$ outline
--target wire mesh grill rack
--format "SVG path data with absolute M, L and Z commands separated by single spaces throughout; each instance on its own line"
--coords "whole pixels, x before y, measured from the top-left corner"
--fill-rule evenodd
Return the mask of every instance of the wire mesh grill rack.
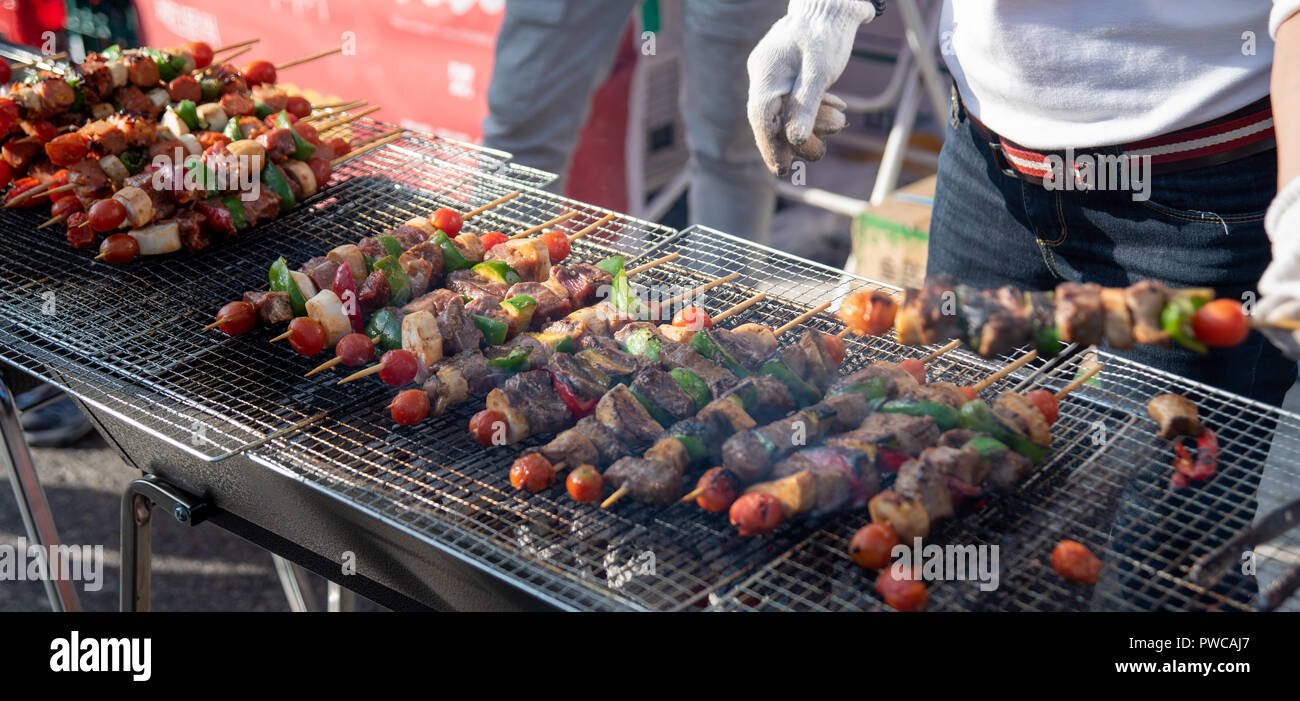
M 443 139 L 408 133 L 405 137 L 339 165 L 331 185 L 287 215 L 195 254 L 182 253 L 115 266 L 92 262 L 94 252 L 69 249 L 59 229 L 35 230 L 44 217 L 34 211 L 9 211 L 0 223 L 0 248 L 4 285 L 0 287 L 0 357 L 85 397 L 88 402 L 158 436 L 202 459 L 213 460 L 320 415 L 353 404 L 366 389 L 335 386 L 324 377 L 309 381 L 300 377 L 310 366 L 266 341 L 278 331 L 264 328 L 239 339 L 201 330 L 223 302 L 240 298 L 245 290 L 264 289 L 268 265 L 283 254 L 292 267 L 343 243 L 378 234 L 444 205 L 467 210 L 522 188 L 494 174 L 501 165 L 470 147 L 458 150 Z M 530 189 L 519 196 L 466 222 L 466 231 L 519 230 L 573 209 L 580 213 L 563 225 L 576 228 L 596 222 L 606 211 Z M 617 253 L 634 256 L 677 233 L 670 229 L 625 217 L 616 218 L 574 245 L 578 260 Z M 385 130 L 382 124 L 354 122 L 354 136 L 365 140 Z

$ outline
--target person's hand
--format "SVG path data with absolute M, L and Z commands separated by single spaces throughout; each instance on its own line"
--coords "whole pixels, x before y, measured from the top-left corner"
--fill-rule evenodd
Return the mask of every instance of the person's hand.
M 810 160 L 818 160 L 826 151 L 821 137 L 836 133 L 844 127 L 844 102 L 826 92 L 847 66 L 858 26 L 876 17 L 876 8 L 868 0 L 790 0 L 787 15 L 777 21 L 749 55 L 747 69 L 750 82 L 747 111 L 758 147 L 768 168 L 781 175 L 789 168 L 793 155 Z
M 1274 324 L 1300 321 L 1300 178 L 1296 178 L 1285 187 L 1274 200 L 1265 218 L 1265 227 L 1272 243 L 1273 260 L 1259 282 L 1260 300 L 1253 316 L 1267 324 Z M 1261 331 L 1290 358 L 1300 360 L 1300 331 L 1266 327 Z

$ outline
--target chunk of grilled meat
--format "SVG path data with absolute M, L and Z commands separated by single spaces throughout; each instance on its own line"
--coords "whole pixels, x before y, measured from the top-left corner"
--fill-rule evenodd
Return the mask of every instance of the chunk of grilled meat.
M 871 451 L 871 446 L 887 446 L 911 456 L 917 456 L 926 448 L 935 444 L 939 437 L 939 429 L 932 417 L 876 412 L 867 416 L 856 429 L 839 434 L 827 440 L 828 445 Z
M 531 297 L 537 304 L 532 320 L 533 327 L 539 329 L 543 327 L 546 322 L 566 316 L 572 309 L 570 299 L 559 295 L 545 284 L 540 282 L 524 281 L 511 286 L 506 294 L 507 298 L 523 295 Z
M 509 287 L 503 283 L 490 281 L 469 269 L 452 271 L 446 277 L 445 286 L 460 295 L 474 299 L 487 296 L 498 298 L 498 301 L 506 297 Z
M 654 439 L 664 430 L 651 416 L 625 385 L 616 385 L 603 395 L 597 404 L 594 415 L 597 420 L 626 443 L 633 444 L 648 442 Z
M 677 420 L 695 415 L 696 410 L 695 400 L 683 390 L 669 373 L 657 368 L 646 368 L 637 373 L 633 382 L 633 387 L 655 407 Z
M 880 490 L 880 475 L 875 463 L 873 454 L 835 446 L 823 446 L 797 451 L 774 466 L 772 472 L 774 478 L 788 477 L 799 472 L 807 472 L 813 477 L 814 496 L 811 501 L 811 513 L 829 513 L 843 509 L 861 508 Z
M 992 412 L 995 417 L 1012 426 L 1035 443 L 1044 446 L 1050 445 L 1051 439 L 1050 427 L 1041 412 L 1030 402 L 1017 393 L 1004 390 L 995 400 L 992 406 Z
M 1101 300 L 1104 312 L 1104 335 L 1108 344 L 1118 350 L 1126 350 L 1133 347 L 1133 320 L 1127 305 L 1125 290 L 1118 288 L 1102 288 L 1101 293 Z
M 324 256 L 309 258 L 298 270 L 307 275 L 311 280 L 318 290 L 323 289 L 332 289 L 332 285 L 339 263 Z M 387 293 L 383 296 L 387 299 Z
M 589 305 L 594 301 L 599 290 L 612 284 L 612 276 L 593 265 L 587 264 L 556 265 L 550 269 L 550 280 L 558 283 L 566 289 L 571 302 L 577 307 L 584 307 Z
M 907 289 L 903 303 L 896 315 L 895 325 L 898 342 L 905 345 L 928 345 L 963 336 L 964 329 L 960 320 L 954 281 L 949 276 L 935 276 L 927 279 L 921 289 Z
M 1149 280 L 1145 280 L 1125 288 L 1125 298 L 1133 321 L 1133 338 L 1137 343 L 1152 345 L 1167 345 L 1169 341 L 1169 334 L 1163 330 L 1161 319 L 1162 312 L 1169 298 L 1169 289 L 1161 283 Z
M 608 375 L 598 369 L 585 359 L 568 353 L 555 353 L 549 358 L 547 367 L 555 381 L 563 384 L 569 389 L 578 401 L 585 402 L 600 399 L 612 383 Z
M 284 292 L 266 291 L 251 291 L 243 293 L 243 301 L 253 305 L 254 309 L 263 323 L 270 325 L 288 321 L 293 318 L 293 311 L 288 294 Z
M 1176 394 L 1162 394 L 1150 399 L 1147 405 L 1148 413 L 1159 424 L 1158 437 L 1165 439 L 1173 439 L 1184 435 L 1198 437 L 1206 430 L 1199 420 L 1197 406 L 1184 396 Z
M 526 435 L 538 435 L 555 432 L 568 427 L 572 421 L 572 416 L 568 409 L 553 390 L 550 375 L 545 370 L 532 370 L 517 374 L 506 380 L 502 387 L 489 393 L 488 408 L 500 410 L 496 405 L 503 402 L 511 408 L 511 413 L 523 416 Z M 502 410 L 509 420 L 510 414 Z M 499 395 L 495 402 L 494 395 Z
M 1056 292 L 1056 320 L 1061 339 L 1068 343 L 1077 343 L 1086 347 L 1101 342 L 1104 326 L 1103 311 L 1100 294 L 1101 287 L 1094 283 L 1081 283 L 1068 282 L 1058 285 Z
M 920 501 L 903 495 L 891 489 L 881 492 L 871 499 L 868 506 L 872 521 L 890 525 L 898 537 L 900 543 L 909 544 L 916 538 L 923 538 L 929 533 L 930 519 Z
M 679 498 L 683 491 L 684 473 L 663 461 L 650 458 L 627 456 L 617 460 L 605 472 L 603 476 L 605 481 L 611 488 L 616 489 L 626 486 L 631 497 L 641 502 L 654 505 L 669 505 Z

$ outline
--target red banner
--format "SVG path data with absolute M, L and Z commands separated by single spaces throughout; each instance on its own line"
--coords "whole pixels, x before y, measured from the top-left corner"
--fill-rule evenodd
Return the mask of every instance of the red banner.
M 487 112 L 487 89 L 491 75 L 494 44 L 506 0 L 265 0 L 215 3 L 192 0 L 137 0 L 143 44 L 162 47 L 191 40 L 207 41 L 214 48 L 256 37 L 262 40 L 251 51 L 234 59 L 239 65 L 259 57 L 280 64 L 341 45 L 345 52 L 284 70 L 278 79 L 314 100 L 364 99 L 383 108 L 373 116 L 378 119 L 476 142 L 481 139 L 481 122 Z

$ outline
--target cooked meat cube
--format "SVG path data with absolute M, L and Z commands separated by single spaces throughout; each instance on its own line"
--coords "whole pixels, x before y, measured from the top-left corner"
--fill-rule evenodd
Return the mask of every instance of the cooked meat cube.
M 644 454 L 645 458 L 657 461 L 683 474 L 691 462 L 689 452 L 681 441 L 672 436 L 661 436 Z
M 599 462 L 593 462 L 592 465 L 607 465 L 622 456 L 628 454 L 629 450 L 617 435 L 593 416 L 588 416 L 578 421 L 573 430 L 579 432 L 589 440 L 597 450 L 599 454 Z
M 878 377 L 883 378 L 887 381 L 886 396 L 891 399 L 906 395 L 920 386 L 913 376 L 894 363 L 883 361 L 876 361 L 870 365 L 841 380 L 836 386 L 846 386 Z
M 495 246 L 482 257 L 483 260 L 501 260 L 508 264 L 523 280 L 539 282 L 548 280 L 550 272 L 549 252 L 544 242 L 537 238 L 508 240 Z
M 504 310 L 502 310 L 500 306 L 502 298 L 492 295 L 483 295 L 483 296 L 471 298 L 471 301 L 465 304 L 466 310 L 469 314 L 487 317 L 493 319 L 503 322 L 507 321 Z M 458 292 L 450 291 L 459 298 L 461 296 Z
M 447 354 L 456 355 L 477 350 L 483 342 L 483 334 L 466 311 L 460 297 L 452 296 L 440 311 L 435 312 Z
M 830 432 L 841 432 L 851 430 L 860 426 L 870 413 L 868 401 L 862 394 L 846 394 L 826 398 L 820 404 L 834 412 Z
M 654 505 L 666 505 L 672 503 L 681 496 L 683 489 L 683 472 L 662 461 L 630 456 L 618 460 L 605 471 L 604 480 L 614 490 L 626 485 L 631 496 L 641 502 Z
M 1094 283 L 1081 283 L 1067 282 L 1058 285 L 1056 292 L 1056 320 L 1061 339 L 1068 343 L 1078 343 L 1084 346 L 1096 344 L 1101 340 L 1104 326 L 1102 306 L 1100 296 L 1101 287 Z
M 556 381 L 566 386 L 580 402 L 597 400 L 605 393 L 610 383 L 609 377 L 583 359 L 568 353 L 554 353 L 548 361 L 547 367 Z
M 1051 440 L 1050 428 L 1043 414 L 1030 402 L 1017 393 L 1009 391 L 1003 391 L 996 399 L 992 407 L 992 411 L 995 416 L 1024 429 L 1025 434 L 1032 442 L 1045 446 L 1049 445 Z
M 964 485 L 975 488 L 982 483 L 987 475 L 988 465 L 983 461 L 979 452 L 967 448 L 933 447 L 923 451 L 920 460 L 934 464 L 944 474 L 959 481 Z
M 464 304 L 459 294 L 446 289 L 438 288 L 413 299 L 402 307 L 402 313 L 412 313 L 418 311 L 429 311 L 437 314 L 442 312 L 454 301 L 460 303 L 463 309 Z
M 943 447 L 959 448 L 963 447 L 966 443 L 979 434 L 969 429 L 952 429 L 942 433 L 936 443 L 936 446 Z
M 919 501 L 903 495 L 893 490 L 884 490 L 869 501 L 869 512 L 873 522 L 888 524 L 893 528 L 901 543 L 912 543 L 916 537 L 924 538 L 929 532 L 930 522 L 929 518 Z
M 97 120 L 78 129 L 78 133 L 85 137 L 98 154 L 102 156 L 120 154 L 129 147 L 125 133 L 113 123 L 107 120 Z
M 527 295 L 537 302 L 537 306 L 533 316 L 533 323 L 537 329 L 542 327 L 544 321 L 563 317 L 569 313 L 571 306 L 567 298 L 559 297 L 543 283 L 524 281 L 511 286 L 506 294 L 507 298 L 523 295 Z
M 1018 298 L 1018 294 L 1013 288 L 1005 287 L 995 291 L 974 289 L 966 286 L 959 286 L 957 292 L 966 326 L 965 340 L 972 349 L 984 356 L 1004 355 L 1029 341 L 1030 329 L 1027 312 Z
M 160 110 L 155 105 L 144 93 L 140 88 L 133 85 L 122 87 L 116 91 L 115 100 L 121 111 L 133 115 L 137 115 L 153 120 L 158 116 Z
M 757 425 L 754 419 L 737 403 L 730 398 L 722 397 L 713 400 L 697 413 L 696 419 L 708 425 L 711 431 L 720 436 L 729 436 L 752 429 Z
M 128 71 L 128 79 L 132 85 L 142 88 L 152 88 L 161 80 L 157 64 L 153 58 L 140 54 L 124 54 L 122 60 Z
M 432 264 L 428 261 L 418 257 L 406 258 L 404 253 L 399 263 L 407 277 L 411 295 L 416 296 L 423 295 L 429 288 L 434 272 Z
M 648 412 L 624 385 L 616 385 L 606 392 L 596 406 L 595 417 L 605 426 L 627 443 L 647 442 L 653 439 L 663 431 L 663 427 L 654 420 Z
M 621 324 L 618 329 L 614 332 L 613 337 L 620 345 L 625 345 L 630 337 L 640 331 L 648 329 L 657 334 L 657 330 L 652 323 L 641 321 L 633 321 Z
M 805 358 L 805 369 L 797 375 L 815 386 L 819 391 L 824 393 L 833 383 L 838 375 L 836 365 L 826 355 L 820 339 L 821 334 L 813 331 L 806 331 L 801 336 L 795 347 L 801 350 Z
M 813 497 L 811 511 L 815 513 L 827 513 L 847 508 L 860 508 L 866 505 L 870 498 L 879 491 L 879 475 L 870 457 L 863 453 L 842 448 L 816 447 L 798 451 L 773 466 L 772 473 L 773 478 L 787 477 L 804 471 L 812 476 Z
M 271 113 L 277 113 L 285 108 L 288 100 L 283 88 L 276 86 L 260 85 L 253 88 L 251 92 L 255 102 L 262 102 Z
M 198 213 L 189 210 L 178 213 L 175 218 L 182 243 L 186 251 L 193 252 L 204 250 L 211 242 L 211 235 L 203 228 L 204 216 Z
M 264 323 L 270 325 L 291 320 L 293 316 L 293 311 L 288 294 L 284 292 L 266 291 L 250 291 L 243 294 L 243 301 L 252 305 L 260 318 Z
M 570 426 L 573 417 L 564 404 L 554 392 L 549 374 L 543 370 L 531 370 L 513 376 L 506 381 L 502 388 L 507 403 L 525 416 L 529 430 L 529 435 L 538 435 L 556 432 Z
M 1178 394 L 1161 394 L 1151 399 L 1147 404 L 1148 414 L 1159 424 L 1158 437 L 1165 439 L 1173 439 L 1184 435 L 1198 437 L 1204 432 L 1204 427 L 1199 420 L 1197 407 L 1192 401 Z
M 551 269 L 550 276 L 551 280 L 556 281 L 566 289 L 572 303 L 576 306 L 586 306 L 592 303 L 601 287 L 612 284 L 612 276 L 593 265 L 587 264 L 556 265 Z
M 758 481 L 766 474 L 771 464 L 771 457 L 776 450 L 761 433 L 762 429 L 753 429 L 732 436 L 725 441 L 722 448 L 723 465 L 735 474 L 743 482 L 748 483 Z
M 444 359 L 429 369 L 429 375 L 423 384 L 422 388 L 430 400 L 430 413 L 435 416 L 441 415 L 448 407 L 465 400 L 470 394 L 469 381 L 462 372 L 460 367 L 449 359 Z
M 309 277 L 318 289 L 332 289 L 332 285 L 339 263 L 324 256 L 320 256 L 309 259 L 298 269 Z
M 624 351 L 610 339 L 605 338 L 607 345 L 595 344 L 577 353 L 594 367 L 602 371 L 614 381 L 630 380 L 638 372 L 644 368 L 653 367 L 652 363 L 647 359 L 629 354 Z
M 408 250 L 421 244 L 426 242 L 428 237 L 424 232 L 417 228 L 407 225 L 401 225 L 387 234 L 395 238 L 404 251 Z M 434 247 L 439 253 L 438 260 L 441 261 L 441 250 Z
M 364 237 L 357 242 L 357 245 L 364 255 L 368 256 L 373 261 L 377 261 L 386 256 L 386 252 L 382 244 L 374 237 Z
M 532 370 L 545 368 L 548 360 L 549 350 L 546 345 L 539 340 L 529 335 L 524 334 L 516 337 L 502 345 L 489 349 L 489 357 L 498 357 L 507 355 L 516 349 L 523 348 L 530 350 L 529 363 Z
M 249 97 L 245 95 L 237 93 L 227 93 L 220 98 L 219 105 L 228 117 L 232 119 L 243 116 L 250 116 L 254 115 L 256 106 L 254 101 Z
M 499 300 L 505 298 L 508 288 L 505 284 L 490 281 L 480 276 L 472 270 L 467 269 L 454 271 L 446 276 L 445 286 L 459 294 L 474 299 L 485 296 L 495 297 Z
M 896 330 L 898 342 L 905 345 L 927 345 L 963 337 L 964 330 L 961 325 L 956 295 L 952 278 L 945 276 L 936 276 L 927 279 L 922 289 L 907 289 L 903 303 L 896 314 Z
M 357 293 L 357 301 L 363 316 L 367 316 L 374 311 L 387 305 L 391 295 L 391 288 L 385 272 L 380 269 L 375 269 L 366 277 Z
M 769 421 L 780 417 L 796 408 L 796 403 L 788 388 L 778 380 L 769 376 L 751 376 L 742 380 L 733 388 L 733 392 L 747 391 L 750 386 L 756 392 L 757 400 L 751 415 L 758 421 Z
M 1100 294 L 1104 312 L 1104 335 L 1109 345 L 1118 350 L 1126 350 L 1133 347 L 1133 326 L 1132 317 L 1127 305 L 1125 290 L 1118 288 L 1103 288 Z
M 1125 289 L 1126 302 L 1132 318 L 1133 326 L 1133 338 L 1138 344 L 1153 345 L 1166 345 L 1169 341 L 1169 334 L 1162 329 L 1161 316 L 1169 297 L 1169 290 L 1164 284 L 1146 279 Z
M 111 72 L 104 60 L 93 54 L 75 68 L 81 81 L 81 88 L 84 94 L 87 104 L 92 104 L 107 101 L 111 96 L 113 88 Z
M 537 450 L 554 464 L 562 461 L 573 466 L 584 464 L 600 465 L 600 453 L 590 439 L 574 427 L 561 432 L 550 442 Z
M 991 471 L 985 481 L 992 489 L 1008 490 L 1015 486 L 1033 467 L 1032 462 L 1026 457 L 1010 450 L 1005 450 L 990 460 Z
M 922 450 L 935 444 L 939 436 L 939 430 L 932 417 L 925 416 L 915 417 L 907 415 L 875 412 L 869 415 L 858 428 L 826 440 L 828 445 L 836 445 L 869 451 L 871 445 L 880 445 L 892 447 L 908 455 L 915 456 L 920 454 Z
M 632 386 L 653 405 L 676 419 L 686 418 L 695 414 L 696 408 L 694 399 L 681 388 L 670 374 L 657 368 L 646 368 L 637 373 Z
M 278 127 L 266 131 L 256 136 L 255 140 L 265 148 L 268 158 L 273 162 L 283 161 L 296 151 L 296 145 L 291 132 L 288 128 Z
M 441 250 L 432 243 L 422 242 L 405 250 L 398 260 L 405 270 L 416 260 L 425 262 L 427 266 L 419 266 L 424 272 L 426 280 L 426 289 L 430 286 L 440 283 L 443 275 L 444 261 Z
M 245 216 L 251 226 L 263 221 L 273 220 L 278 215 L 280 207 L 280 199 L 270 187 L 263 187 L 258 197 L 252 201 L 241 200 Z
M 761 336 L 734 332 L 723 328 L 715 328 L 710 330 L 715 341 L 740 363 L 747 368 L 757 368 L 770 353 L 770 349 Z
M 931 524 L 943 519 L 951 517 L 954 513 L 954 502 L 948 479 L 936 463 L 922 459 L 914 459 L 904 463 L 900 468 L 893 487 L 894 491 L 903 496 L 917 501 L 929 517 Z

